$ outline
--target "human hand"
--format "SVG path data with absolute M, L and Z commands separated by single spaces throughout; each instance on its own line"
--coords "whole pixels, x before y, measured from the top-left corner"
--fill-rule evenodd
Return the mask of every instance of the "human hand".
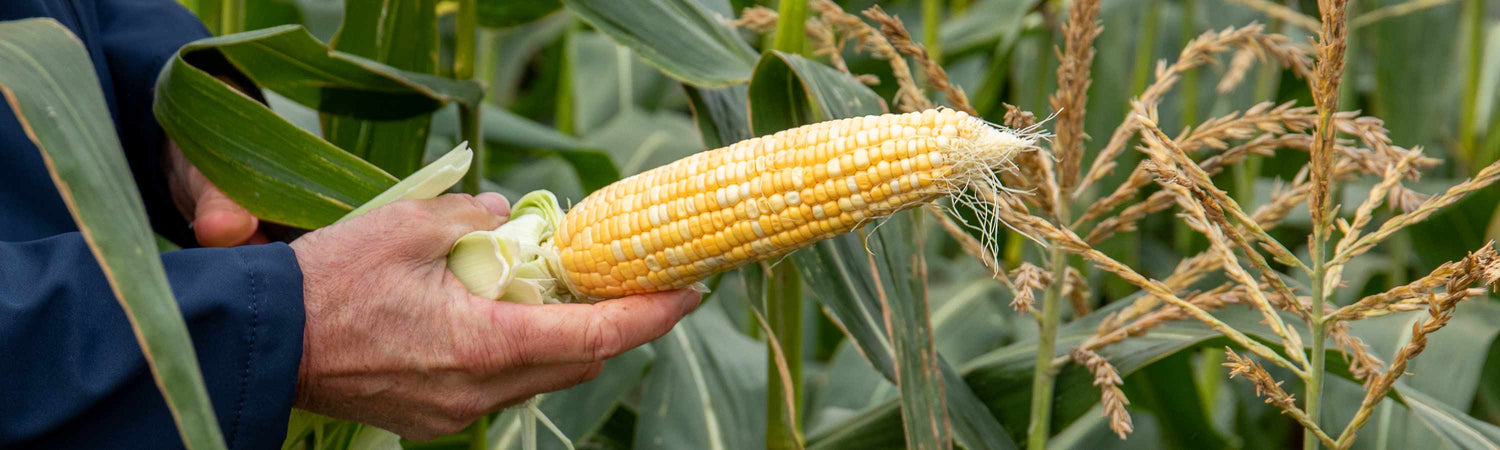
M 169 188 L 174 204 L 192 226 L 198 244 L 207 247 L 230 247 L 248 244 L 262 244 L 270 241 L 259 230 L 259 219 L 226 195 L 204 176 L 183 154 L 180 148 L 168 139 L 163 157 Z
M 679 291 L 618 299 L 592 304 L 526 305 L 495 301 L 473 296 L 446 267 L 446 255 L 456 240 L 470 231 L 497 228 L 509 211 L 504 198 L 492 193 L 477 196 L 447 195 L 433 200 L 399 201 L 354 219 L 315 231 L 291 243 L 304 275 L 305 333 L 295 406 L 325 415 L 370 424 L 418 441 L 457 431 L 483 415 L 516 404 L 538 394 L 567 388 L 596 377 L 604 360 L 663 335 L 698 303 L 698 293 Z

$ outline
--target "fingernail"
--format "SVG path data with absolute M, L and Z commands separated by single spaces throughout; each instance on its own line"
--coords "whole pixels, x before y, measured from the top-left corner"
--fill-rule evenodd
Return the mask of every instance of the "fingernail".
M 701 294 L 691 290 L 686 290 L 682 296 L 681 311 L 681 316 L 684 316 L 694 311 L 699 305 L 701 301 Z

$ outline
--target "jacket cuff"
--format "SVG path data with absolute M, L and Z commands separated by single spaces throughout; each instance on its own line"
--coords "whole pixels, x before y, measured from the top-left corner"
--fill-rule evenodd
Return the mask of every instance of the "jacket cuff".
M 246 300 L 250 315 L 250 331 L 247 335 L 245 372 L 242 376 L 238 411 L 225 432 L 229 448 L 259 449 L 279 447 L 285 438 L 289 415 L 295 399 L 302 352 L 305 321 L 302 275 L 292 249 L 283 242 L 265 245 L 242 247 L 239 253 L 245 265 L 252 285 Z
M 214 290 L 234 296 L 221 303 L 222 310 L 204 313 L 185 312 L 190 317 L 202 317 L 193 324 L 195 346 L 218 420 L 229 449 L 279 448 L 285 436 L 290 412 L 295 398 L 303 345 L 305 318 L 301 272 L 292 249 L 283 242 L 226 249 L 192 249 L 168 253 L 168 265 L 191 264 L 200 256 L 227 256 L 229 276 L 193 280 L 187 282 L 218 285 L 173 286 L 176 292 Z M 211 324 L 210 328 L 225 327 L 216 331 L 205 330 L 203 326 Z

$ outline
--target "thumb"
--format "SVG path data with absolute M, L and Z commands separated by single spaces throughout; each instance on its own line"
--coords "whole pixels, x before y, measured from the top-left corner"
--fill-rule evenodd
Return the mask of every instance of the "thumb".
M 255 234 L 258 227 L 258 219 L 212 184 L 204 182 L 196 197 L 193 225 L 195 236 L 199 244 L 208 247 L 228 247 L 243 244 Z

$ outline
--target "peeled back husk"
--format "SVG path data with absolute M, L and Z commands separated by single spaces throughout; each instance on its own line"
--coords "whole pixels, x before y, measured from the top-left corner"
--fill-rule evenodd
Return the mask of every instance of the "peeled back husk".
M 496 230 L 471 232 L 456 241 L 449 255 L 449 268 L 474 295 L 491 299 L 528 304 L 557 303 L 571 300 L 574 296 L 563 280 L 551 239 L 563 215 L 556 198 L 550 191 L 538 190 L 526 194 L 512 206 L 510 219 Z

